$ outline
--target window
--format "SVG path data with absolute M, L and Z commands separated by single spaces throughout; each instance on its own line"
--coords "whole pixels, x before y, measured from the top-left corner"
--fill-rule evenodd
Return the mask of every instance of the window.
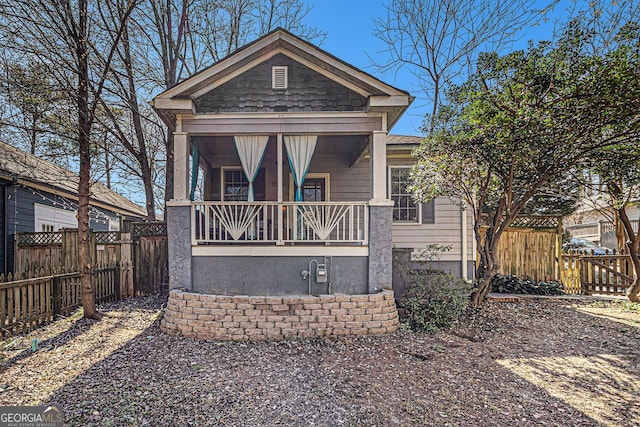
M 222 201 L 248 201 L 248 191 L 249 183 L 241 167 L 225 167 L 221 168 L 222 186 Z M 265 201 L 265 187 L 266 182 L 265 175 L 265 168 L 260 168 L 257 176 L 254 181 L 254 201 Z
M 303 196 L 303 201 L 312 202 L 317 202 L 326 201 L 325 194 L 325 178 L 309 178 L 304 181 L 302 188 Z
M 57 231 L 62 228 L 77 228 L 78 225 L 76 215 L 76 211 L 67 210 L 39 204 L 35 202 L 34 207 L 34 231 Z
M 330 173 L 313 173 L 311 172 L 306 174 L 305 180 L 302 187 L 303 202 L 325 202 L 330 201 Z M 295 191 L 296 187 L 293 179 L 293 175 L 289 173 L 289 200 L 293 202 L 295 195 Z
M 407 188 L 410 183 L 410 168 L 405 167 L 399 168 L 390 168 L 390 198 L 394 201 L 393 214 L 393 222 L 419 222 L 419 206 L 414 200 L 412 195 Z
M 272 66 L 272 89 L 287 89 L 288 85 L 288 66 Z
M 394 201 L 393 214 L 393 222 L 402 223 L 435 224 L 435 200 L 422 204 L 415 202 L 412 195 L 407 189 L 410 184 L 410 167 L 394 167 L 389 169 L 389 188 L 390 198 Z
M 228 169 L 224 171 L 223 200 L 228 201 L 246 201 L 248 198 L 248 187 L 249 183 L 242 169 Z

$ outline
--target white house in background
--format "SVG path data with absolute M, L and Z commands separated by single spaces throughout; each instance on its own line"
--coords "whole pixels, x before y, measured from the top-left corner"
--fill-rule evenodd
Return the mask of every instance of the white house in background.
M 62 228 L 77 228 L 78 175 L 57 165 L 16 148 L 0 141 L 0 274 L 13 271 L 16 232 L 55 232 Z M 95 182 L 92 187 L 90 215 L 90 227 L 95 231 L 118 231 L 123 222 L 143 221 L 147 211 L 126 198 Z
M 585 199 L 575 213 L 563 219 L 564 229 L 570 233 L 572 237 L 589 240 L 603 247 L 614 249 L 617 248 L 618 244 L 613 223 L 614 219 L 614 213 L 612 209 L 600 203 Z M 627 208 L 627 213 L 632 223 L 633 228 L 637 233 L 640 216 L 640 199 L 634 199 Z

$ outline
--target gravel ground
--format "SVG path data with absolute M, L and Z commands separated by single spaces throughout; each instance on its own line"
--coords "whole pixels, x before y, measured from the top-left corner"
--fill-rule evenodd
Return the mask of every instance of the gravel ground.
M 239 426 L 448 426 L 553 426 L 640 425 L 640 373 L 640 313 L 623 311 L 621 303 L 547 299 L 492 303 L 474 312 L 452 330 L 431 336 L 403 330 L 387 337 L 291 341 L 276 343 L 238 343 L 206 342 L 164 335 L 157 326 L 164 300 L 148 296 L 101 307 L 106 316 L 99 323 L 79 318 L 81 313 L 0 345 L 0 405 L 61 404 L 68 425 Z M 29 349 L 32 337 L 40 340 L 40 349 L 32 355 Z

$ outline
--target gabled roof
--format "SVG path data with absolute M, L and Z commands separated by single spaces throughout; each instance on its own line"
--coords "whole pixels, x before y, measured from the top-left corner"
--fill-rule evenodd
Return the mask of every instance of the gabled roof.
M 393 125 L 413 100 L 408 92 L 394 87 L 359 69 L 337 58 L 329 53 L 281 28 L 279 28 L 244 46 L 211 66 L 201 71 L 155 97 L 151 104 L 157 110 L 173 113 L 195 113 L 194 100 L 261 63 L 278 54 L 283 54 L 357 93 L 367 98 L 369 111 L 381 111 L 389 113 L 389 128 Z
M 15 180 L 28 187 L 36 184 L 50 189 L 54 192 L 62 193 L 61 196 L 70 196 L 77 199 L 77 195 L 79 179 L 78 175 L 55 164 L 18 149 L 8 144 L 0 142 L 0 178 Z M 109 209 L 125 215 L 145 217 L 147 213 L 143 208 L 99 183 L 94 183 L 91 187 L 92 194 L 91 199 L 95 202 L 99 202 Z

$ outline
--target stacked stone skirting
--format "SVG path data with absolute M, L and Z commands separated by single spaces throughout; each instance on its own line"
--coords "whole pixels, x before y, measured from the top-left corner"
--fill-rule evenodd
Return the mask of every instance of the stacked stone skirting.
M 393 292 L 388 290 L 375 294 L 365 295 L 339 295 L 266 297 L 246 296 L 227 296 L 190 293 L 175 290 L 170 292 L 168 303 L 161 325 L 163 331 L 169 334 L 202 339 L 247 341 L 278 340 L 301 337 L 356 335 L 381 335 L 390 333 L 398 329 L 399 323 Z

